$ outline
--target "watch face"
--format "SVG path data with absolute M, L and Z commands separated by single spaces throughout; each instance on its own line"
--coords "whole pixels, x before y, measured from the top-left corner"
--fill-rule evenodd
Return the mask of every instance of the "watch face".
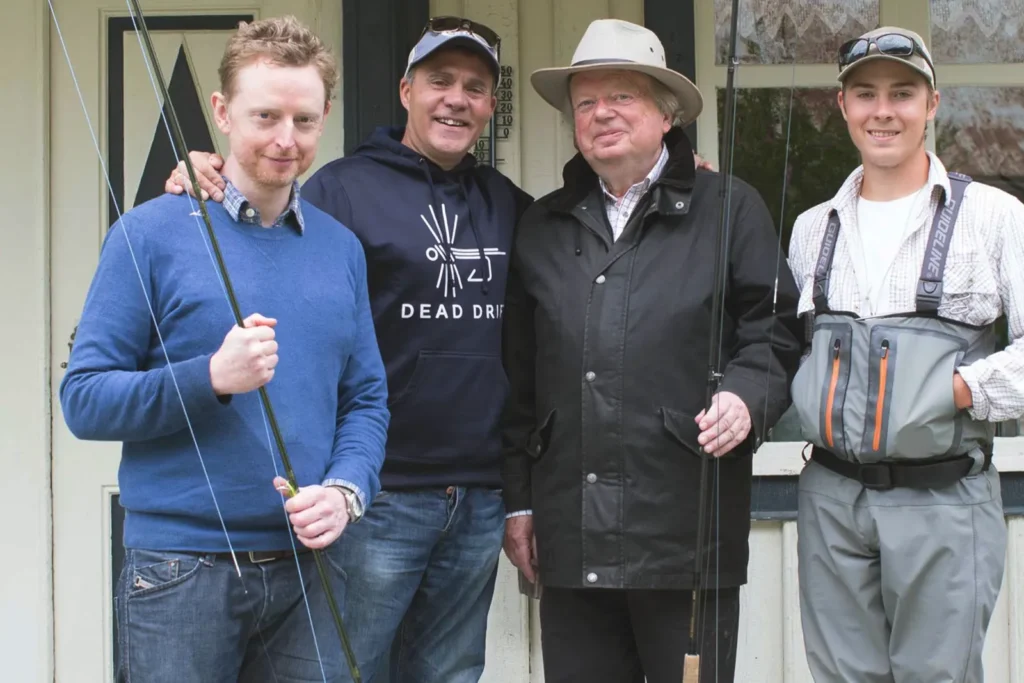
M 357 519 L 361 518 L 363 511 L 359 498 L 353 493 L 347 493 L 346 498 L 349 504 L 349 516 Z

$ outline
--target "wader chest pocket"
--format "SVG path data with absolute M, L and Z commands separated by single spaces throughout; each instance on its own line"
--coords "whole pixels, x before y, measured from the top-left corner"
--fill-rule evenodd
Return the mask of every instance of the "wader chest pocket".
M 847 323 L 825 323 L 817 325 L 812 342 L 812 354 L 799 368 L 793 384 L 793 403 L 799 415 L 804 439 L 837 453 L 848 452 L 846 432 L 844 422 L 844 409 L 851 369 L 851 351 L 853 344 L 852 327 Z
M 861 462 L 933 458 L 958 453 L 963 435 L 963 413 L 955 408 L 952 389 L 954 370 L 961 364 L 967 349 L 967 340 L 943 330 L 929 329 L 928 321 L 917 318 L 897 318 L 865 321 L 851 318 L 838 322 L 819 322 L 814 332 L 811 355 L 799 369 L 793 385 L 793 402 L 800 416 L 804 439 L 848 459 Z
M 953 393 L 953 377 L 967 350 L 967 341 L 946 332 L 909 325 L 878 325 L 871 328 L 866 419 L 867 423 L 860 451 L 864 459 L 872 460 L 881 457 L 897 459 L 924 459 L 954 454 L 959 447 L 962 435 L 963 414 L 956 409 Z

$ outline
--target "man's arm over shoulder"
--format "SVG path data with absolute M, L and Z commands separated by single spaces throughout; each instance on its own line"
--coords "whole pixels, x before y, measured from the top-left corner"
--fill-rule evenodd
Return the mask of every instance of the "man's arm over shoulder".
M 379 473 L 383 463 L 390 415 L 387 405 L 387 383 L 385 369 L 379 349 L 369 299 L 365 253 L 359 241 L 346 229 L 348 265 L 351 269 L 356 310 L 352 320 L 355 327 L 353 346 L 344 366 L 338 389 L 337 421 L 333 452 L 323 484 L 344 486 L 356 492 L 365 508 L 369 506 L 380 490 Z
M 64 418 L 71 432 L 78 438 L 93 440 L 135 441 L 158 438 L 187 428 L 186 415 L 182 410 L 183 402 L 189 418 L 210 414 L 224 407 L 212 389 L 210 370 L 210 353 L 150 369 L 144 369 L 153 329 L 150 308 L 159 316 L 159 302 L 154 300 L 153 282 L 159 279 L 159 273 L 154 273 L 146 231 L 134 222 L 149 219 L 149 213 L 136 210 L 125 215 L 122 220 L 128 226 L 127 237 L 120 223 L 113 226 L 106 235 L 95 274 L 89 289 L 65 375 L 60 383 L 59 394 Z M 167 227 L 155 226 L 153 232 L 165 231 Z
M 511 254 L 502 322 L 502 349 L 503 363 L 509 384 L 509 394 L 504 410 L 502 424 L 502 473 L 504 496 L 507 515 L 531 509 L 531 486 L 530 482 L 532 459 L 527 447 L 530 436 L 536 428 L 535 379 L 536 345 L 534 321 L 535 303 L 527 291 L 523 279 L 517 240 Z M 521 227 L 526 221 L 535 220 L 536 213 L 527 210 L 517 231 L 521 236 Z
M 343 160 L 336 160 L 325 165 L 319 169 L 302 185 L 300 193 L 303 198 L 317 208 L 330 215 L 343 225 L 351 229 L 352 215 L 351 203 L 338 171 L 339 165 Z
M 1019 419 L 1024 413 L 1024 270 L 1021 266 L 1024 261 L 1024 204 L 1007 193 L 991 188 L 985 188 L 978 200 L 986 202 L 986 213 L 996 225 L 996 242 L 998 291 L 1008 325 L 1009 345 L 1004 349 L 957 370 L 971 391 L 973 405 L 968 409 L 973 418 L 995 422 Z M 968 192 L 984 189 L 971 187 Z
M 733 241 L 729 246 L 730 272 L 729 296 L 726 302 L 726 311 L 735 324 L 736 350 L 725 369 L 721 390 L 737 394 L 748 407 L 756 444 L 763 441 L 767 432 L 778 420 L 790 405 L 789 386 L 799 365 L 801 329 L 796 313 L 799 295 L 792 273 L 780 249 L 772 218 L 762 198 L 753 188 L 741 182 L 742 193 L 737 194 L 739 201 L 734 213 Z

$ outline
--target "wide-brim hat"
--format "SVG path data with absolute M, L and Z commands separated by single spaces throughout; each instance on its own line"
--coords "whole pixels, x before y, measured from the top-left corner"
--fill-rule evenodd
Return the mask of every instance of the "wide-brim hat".
M 538 69 L 531 74 L 531 83 L 537 93 L 552 106 L 571 117 L 572 109 L 569 94 L 569 80 L 575 74 L 602 69 L 626 70 L 647 74 L 662 84 L 677 97 L 681 111 L 680 125 L 686 126 L 698 117 L 703 107 L 703 98 L 696 85 L 682 74 L 667 67 L 664 48 L 654 32 L 642 26 L 618 19 L 601 19 L 591 22 L 577 46 L 570 66 Z

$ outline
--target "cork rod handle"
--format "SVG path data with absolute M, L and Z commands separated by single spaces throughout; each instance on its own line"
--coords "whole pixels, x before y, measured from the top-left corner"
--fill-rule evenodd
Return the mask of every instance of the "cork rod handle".
M 700 659 L 699 655 L 693 655 L 687 654 L 684 659 L 684 665 L 682 683 L 699 683 Z

